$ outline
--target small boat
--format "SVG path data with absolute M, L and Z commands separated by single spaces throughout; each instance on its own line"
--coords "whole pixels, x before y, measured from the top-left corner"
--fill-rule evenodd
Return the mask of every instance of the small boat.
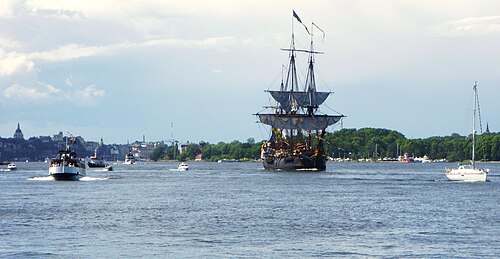
M 447 178 L 451 181 L 474 181 L 485 182 L 487 177 L 488 169 L 477 168 L 474 161 L 475 157 L 475 146 L 476 124 L 476 109 L 479 109 L 478 95 L 477 90 L 477 82 L 473 85 L 474 97 L 473 119 L 472 138 L 472 157 L 469 165 L 462 165 L 457 168 L 459 169 L 453 169 L 445 168 L 445 174 Z
M 49 175 L 53 177 L 56 180 L 78 180 L 82 177 L 86 176 L 86 168 L 84 159 L 77 158 L 77 155 L 68 145 L 65 150 L 61 150 L 55 158 L 51 159 L 49 167 Z
M 106 165 L 103 159 L 98 157 L 97 154 L 97 149 L 96 147 L 94 154 L 94 156 L 89 156 L 87 159 L 87 164 L 89 168 L 102 168 L 106 166 Z
M 225 163 L 234 162 L 238 162 L 238 160 L 234 159 L 222 159 L 217 161 L 219 162 L 217 163 Z
M 189 167 L 186 163 L 182 162 L 178 167 L 178 171 L 185 171 L 189 169 Z
M 127 164 L 135 164 L 135 159 L 134 155 L 130 152 L 126 154 L 124 163 Z
M 432 162 L 427 155 L 422 156 L 424 157 L 418 157 L 414 158 L 414 162 L 419 163 L 430 163 Z
M 10 170 L 16 170 L 17 168 L 16 164 L 12 163 L 10 163 L 7 165 L 7 169 Z
M 446 168 L 446 177 L 451 181 L 462 181 L 481 182 L 485 182 L 488 171 L 488 169 L 476 168 L 474 162 L 473 164 L 471 160 L 471 164 L 465 165 L 461 165 L 457 168 L 459 169 L 454 169 Z
M 404 154 L 404 156 L 399 156 L 398 159 L 399 162 L 412 163 L 414 162 L 414 158 L 410 156 L 406 151 Z
M 105 165 L 105 167 L 103 169 L 103 171 L 113 171 L 113 167 L 110 165 L 109 164 Z

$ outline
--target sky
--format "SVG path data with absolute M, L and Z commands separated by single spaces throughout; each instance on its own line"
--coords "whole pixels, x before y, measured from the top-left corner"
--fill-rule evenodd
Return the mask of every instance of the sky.
M 175 139 L 184 142 L 206 141 L 210 143 L 265 139 L 269 137 L 269 127 L 256 123 L 255 114 L 271 101 L 265 90 L 278 89 L 281 78 L 281 67 L 288 62 L 288 53 L 280 50 L 289 46 L 293 20 L 292 9 L 308 27 L 314 21 L 325 33 L 325 38 L 318 30 L 313 31 L 316 50 L 325 52 L 316 56 L 317 90 L 334 92 L 321 109 L 324 113 L 338 112 L 347 116 L 342 123 L 343 128 L 386 128 L 396 130 L 413 139 L 454 134 L 467 135 L 472 131 L 473 84 L 477 80 L 483 129 L 488 125 L 492 132 L 500 131 L 500 3 L 496 0 L 431 0 L 361 0 L 263 1 L 259 0 L 165 1 L 118 1 L 0 0 L 0 137 L 12 137 L 19 122 L 25 136 L 48 136 L 67 131 L 95 142 L 102 138 L 106 144 L 140 140 L 155 141 Z M 311 37 L 294 21 L 297 48 L 307 48 Z M 298 55 L 299 78 L 304 79 L 307 66 L 307 56 Z M 328 129 L 333 132 L 340 129 L 340 124 Z

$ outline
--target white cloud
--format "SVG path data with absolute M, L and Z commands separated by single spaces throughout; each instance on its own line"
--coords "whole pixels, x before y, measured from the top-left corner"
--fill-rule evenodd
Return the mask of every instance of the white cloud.
M 30 72 L 34 68 L 34 64 L 26 55 L 22 53 L 10 52 L 5 52 L 5 50 L 0 48 L 0 77 L 10 76 L 17 73 L 22 72 Z
M 97 54 L 105 53 L 105 48 L 97 46 L 93 46 L 87 47 L 76 44 L 69 44 L 52 50 L 40 52 L 33 52 L 26 55 L 31 59 L 38 59 L 48 61 L 65 61 L 73 59 L 85 57 L 99 55 Z
M 76 91 L 76 94 L 84 99 L 99 97 L 102 97 L 106 95 L 106 91 L 97 89 L 95 85 L 91 85 L 89 86 L 88 86 L 82 90 Z
M 500 16 L 483 16 L 481 17 L 471 17 L 458 20 L 451 21 L 437 26 L 433 29 L 439 34 L 445 36 L 474 36 L 491 34 L 496 33 L 500 33 Z
M 217 73 L 223 73 L 223 71 L 219 69 L 212 69 L 212 72 Z
M 79 11 L 68 10 L 62 9 L 33 9 L 32 12 L 33 15 L 41 16 L 54 17 L 66 19 L 86 19 L 86 17 L 84 13 Z
M 8 99 L 15 100 L 31 101 L 48 102 L 51 100 L 64 101 L 81 105 L 92 105 L 96 103 L 97 98 L 106 96 L 106 91 L 99 89 L 94 85 L 90 85 L 82 89 L 71 91 L 66 91 L 41 82 L 37 82 L 30 86 L 23 86 L 16 84 L 10 86 L 3 90 L 3 97 Z
M 65 81 L 66 85 L 71 86 L 73 86 L 73 81 L 72 83 L 73 80 L 71 76 L 69 76 Z
M 49 96 L 53 96 L 58 94 L 62 91 L 50 85 L 46 85 L 39 88 L 33 87 L 25 87 L 15 84 L 3 90 L 3 96 L 9 99 L 21 99 L 27 101 L 38 100 L 48 98 Z
M 37 52 L 26 54 L 27 58 L 54 62 L 71 60 L 86 57 L 105 55 L 111 55 L 130 50 L 135 49 L 160 46 L 182 48 L 207 48 L 214 47 L 220 49 L 232 44 L 235 42 L 234 37 L 224 36 L 226 37 L 212 37 L 198 40 L 188 39 L 183 39 L 167 38 L 150 40 L 136 43 L 128 42 L 99 46 L 87 46 L 75 44 L 68 44 L 52 50 Z
M 21 47 L 21 44 L 18 42 L 8 38 L 4 38 L 0 37 L 0 48 L 9 49 L 17 49 Z

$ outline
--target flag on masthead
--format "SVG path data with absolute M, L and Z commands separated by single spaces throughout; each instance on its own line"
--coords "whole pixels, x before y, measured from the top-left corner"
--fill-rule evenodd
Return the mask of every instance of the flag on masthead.
M 293 14 L 293 17 L 297 19 L 298 22 L 302 24 L 309 35 L 311 35 L 306 25 L 305 24 L 304 25 L 302 21 L 294 10 L 292 10 Z

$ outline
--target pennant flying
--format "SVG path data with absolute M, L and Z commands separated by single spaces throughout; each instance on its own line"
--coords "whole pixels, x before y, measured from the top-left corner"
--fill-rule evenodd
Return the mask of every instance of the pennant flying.
M 320 28 L 313 22 L 312 21 L 312 25 L 313 25 L 323 33 L 323 35 L 322 40 L 324 41 L 325 36 L 325 32 Z
M 299 17 L 294 10 L 292 10 L 293 12 L 293 17 L 295 17 L 302 25 L 303 23 Z
M 293 14 L 293 17 L 297 19 L 298 22 L 302 24 L 309 35 L 311 35 L 311 34 L 308 29 L 306 25 L 304 25 L 302 21 L 294 10 L 292 10 Z

